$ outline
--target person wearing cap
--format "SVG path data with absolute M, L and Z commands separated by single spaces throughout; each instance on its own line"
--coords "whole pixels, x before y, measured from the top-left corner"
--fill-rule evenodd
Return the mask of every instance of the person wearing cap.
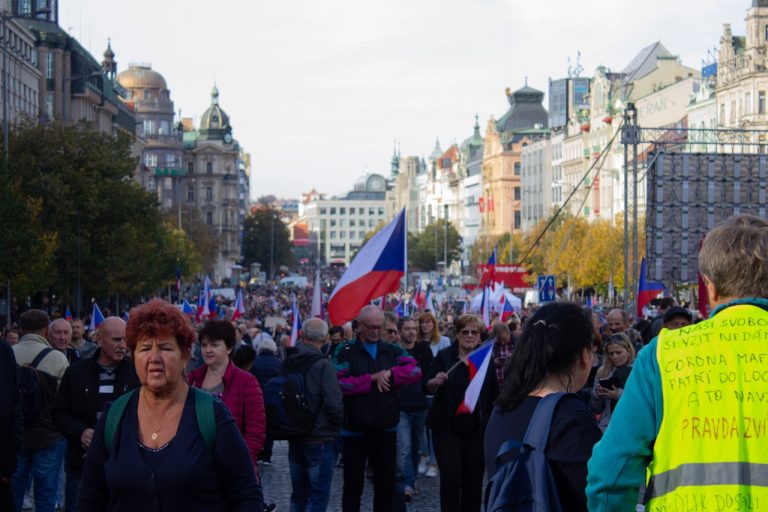
M 690 325 L 692 322 L 692 314 L 686 309 L 680 306 L 676 306 L 668 309 L 665 313 L 663 319 L 663 328 L 673 330 Z
M 765 449 L 766 408 L 760 397 L 768 396 L 768 375 L 764 356 L 768 349 L 768 221 L 750 215 L 735 215 L 713 229 L 704 238 L 698 260 L 712 313 L 708 320 L 674 330 L 664 329 L 639 353 L 621 399 L 602 439 L 595 447 L 588 468 L 587 490 L 588 508 L 591 512 L 616 512 L 636 509 L 638 488 L 646 484 L 645 511 L 652 512 L 679 510 L 760 510 L 768 501 L 768 453 Z
M 16 510 L 21 511 L 25 492 L 30 476 L 33 480 L 35 508 L 36 512 L 54 512 L 56 499 L 59 469 L 63 463 L 66 442 L 53 423 L 52 411 L 55 388 L 43 393 L 44 398 L 37 416 L 31 423 L 25 420 L 25 424 L 22 446 L 17 458 L 17 467 L 12 479 L 12 485 Z M 22 336 L 18 344 L 13 346 L 14 357 L 19 366 L 31 365 L 41 355 L 36 367 L 37 371 L 53 378 L 40 381 L 43 386 L 57 387 L 69 365 L 65 354 L 52 348 L 46 337 L 51 319 L 45 311 L 33 309 L 22 313 L 19 319 L 22 331 Z M 56 381 L 52 386 L 48 381 Z

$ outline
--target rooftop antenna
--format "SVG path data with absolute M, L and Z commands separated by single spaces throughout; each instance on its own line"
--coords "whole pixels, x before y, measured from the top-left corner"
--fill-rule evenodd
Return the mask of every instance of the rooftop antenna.
M 573 78 L 579 78 L 581 73 L 584 69 L 582 65 L 581 64 L 581 54 L 580 50 L 577 50 L 576 66 L 574 67 L 573 72 Z

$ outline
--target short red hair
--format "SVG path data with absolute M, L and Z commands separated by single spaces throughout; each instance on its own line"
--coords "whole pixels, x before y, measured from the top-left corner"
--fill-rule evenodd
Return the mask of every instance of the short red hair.
M 189 350 L 195 340 L 195 332 L 189 319 L 176 307 L 161 299 L 154 299 L 149 302 L 131 309 L 129 313 L 129 318 L 126 329 L 126 344 L 130 351 L 134 351 L 139 340 L 144 338 L 171 335 L 175 337 L 178 344 L 182 351 Z

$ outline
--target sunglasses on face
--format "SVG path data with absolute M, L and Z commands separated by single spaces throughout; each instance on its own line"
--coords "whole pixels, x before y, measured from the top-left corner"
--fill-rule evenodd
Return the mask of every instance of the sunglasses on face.
M 466 336 L 473 335 L 479 335 L 480 331 L 476 330 L 465 329 L 460 331 L 461 334 Z

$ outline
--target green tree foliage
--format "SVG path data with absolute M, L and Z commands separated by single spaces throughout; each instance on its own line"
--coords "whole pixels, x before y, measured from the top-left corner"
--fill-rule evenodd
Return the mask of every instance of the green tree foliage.
M 203 220 L 199 210 L 184 204 L 181 209 L 181 218 L 182 236 L 187 242 L 180 243 L 179 247 L 185 246 L 188 241 L 191 246 L 184 249 L 186 256 L 182 256 L 181 260 L 187 259 L 187 261 L 180 261 L 179 267 L 182 271 L 183 280 L 191 279 L 196 273 L 212 274 L 218 257 L 220 240 L 215 228 L 206 224 Z M 173 231 L 178 231 L 178 211 L 175 206 L 165 213 L 164 217 L 165 223 L 172 227 Z
M 261 268 L 269 272 L 270 258 L 271 252 L 275 273 L 280 266 L 291 266 L 293 262 L 293 255 L 288 228 L 281 220 L 279 211 L 271 207 L 262 206 L 252 209 L 251 214 L 246 217 L 244 224 L 243 246 L 244 254 L 244 262 L 246 267 L 255 262 L 261 263 Z
M 2 192 L 14 196 L 15 204 L 21 205 L 13 221 L 3 223 L 2 240 L 24 239 L 18 254 L 34 254 L 40 261 L 11 276 L 15 290 L 52 290 L 64 303 L 73 304 L 80 270 L 84 303 L 91 297 L 104 298 L 120 295 L 127 298 L 151 293 L 174 279 L 177 260 L 185 257 L 174 242 L 172 230 L 163 222 L 155 194 L 144 191 L 132 178 L 137 159 L 131 155 L 131 139 L 126 136 L 114 137 L 96 132 L 86 125 L 66 127 L 54 123 L 22 126 L 11 132 L 9 158 L 11 188 Z M 4 249 L 9 246 L 4 243 L 3 260 L 19 258 Z
M 446 225 L 444 220 L 440 219 L 435 223 L 428 225 L 421 233 L 409 237 L 408 244 L 409 268 L 427 271 L 437 270 L 437 261 L 442 262 L 444 258 L 446 233 L 447 226 L 447 266 L 461 257 L 461 244 L 462 240 L 456 229 L 450 222 Z

